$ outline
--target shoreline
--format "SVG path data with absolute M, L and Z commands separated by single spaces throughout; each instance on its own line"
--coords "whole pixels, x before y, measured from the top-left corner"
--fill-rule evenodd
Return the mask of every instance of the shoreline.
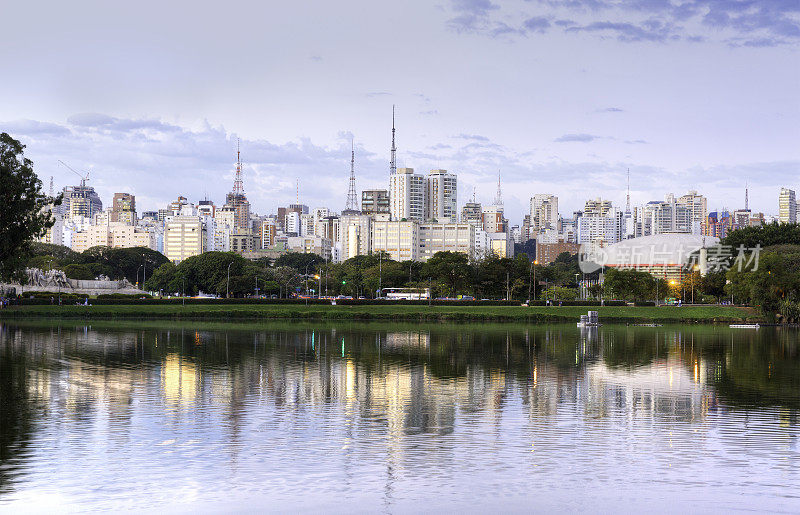
M 63 306 L 41 305 L 15 306 L 0 310 L 0 321 L 44 319 L 115 320 L 191 320 L 231 321 L 292 320 L 432 322 L 526 322 L 530 323 L 575 322 L 589 310 L 598 311 L 601 323 L 668 323 L 701 324 L 765 323 L 762 316 L 753 308 L 726 306 L 671 306 L 649 307 L 611 306 L 598 307 L 576 306 L 534 306 L 530 307 L 512 306 L 390 306 L 266 305 L 145 305 L 118 304 L 90 306 Z

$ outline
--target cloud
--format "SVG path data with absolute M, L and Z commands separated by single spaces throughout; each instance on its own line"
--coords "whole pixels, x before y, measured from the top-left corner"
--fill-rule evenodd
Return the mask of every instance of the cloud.
M 485 136 L 473 134 L 466 134 L 462 133 L 454 137 L 454 138 L 478 141 L 488 142 L 489 138 Z
M 72 125 L 83 127 L 94 127 L 110 125 L 114 123 L 115 119 L 112 117 L 107 115 L 95 113 L 80 113 L 68 117 L 67 122 Z
M 439 115 L 438 114 L 438 110 L 437 110 L 433 110 L 420 111 L 419 113 L 420 115 L 429 116 Z
M 71 134 L 70 129 L 57 124 L 26 119 L 3 123 L 0 126 L 0 132 L 6 132 L 13 136 L 16 134 L 25 134 L 32 137 L 59 136 L 66 136 Z
M 647 144 L 649 143 L 645 140 L 641 139 L 638 139 L 634 140 L 626 140 L 625 143 L 628 144 Z
M 600 138 L 598 136 L 582 133 L 573 133 L 571 134 L 566 134 L 559 137 L 554 140 L 556 142 L 590 142 Z
M 550 21 L 546 17 L 540 16 L 536 16 L 529 18 L 523 22 L 523 26 L 527 32 L 545 33 L 551 26 Z
M 369 92 L 365 94 L 366 97 L 371 98 L 379 97 L 384 96 L 389 96 L 393 95 L 389 92 L 383 91 L 375 91 L 373 92 Z
M 110 203 L 113 193 L 125 191 L 136 194 L 139 210 L 159 209 L 181 194 L 194 202 L 206 196 L 220 204 L 231 187 L 235 168 L 237 135 L 206 123 L 196 130 L 158 120 L 119 118 L 93 113 L 70 116 L 65 124 L 28 120 L 0 123 L 0 127 L 27 145 L 26 156 L 34 160 L 34 168 L 40 177 L 54 176 L 58 188 L 73 184 L 76 177 L 57 162 L 61 159 L 77 170 L 91 170 L 90 183 L 98 192 L 105 203 Z M 306 137 L 280 144 L 264 140 L 241 138 L 245 191 L 255 211 L 262 214 L 274 212 L 277 207 L 293 201 L 295 194 L 295 178 L 300 178 L 301 201 L 310 205 L 324 205 L 340 210 L 346 198 L 350 156 L 350 140 L 343 131 L 335 147 L 318 146 Z M 356 145 L 356 166 L 358 186 L 382 185 L 387 169 L 387 161 Z
M 601 108 L 600 112 L 617 113 L 620 113 L 625 111 L 621 108 L 617 107 L 610 107 L 602 109 Z
M 451 2 L 450 9 L 454 16 L 447 21 L 448 26 L 460 33 L 476 33 L 488 36 L 542 34 L 556 27 L 568 34 L 588 34 L 603 38 L 611 37 L 623 42 L 655 42 L 684 41 L 697 43 L 714 39 L 735 46 L 766 47 L 800 43 L 800 4 L 795 0 L 585 0 L 530 0 L 522 4 L 522 14 L 518 4 L 505 4 L 501 7 L 486 0 L 456 0 Z

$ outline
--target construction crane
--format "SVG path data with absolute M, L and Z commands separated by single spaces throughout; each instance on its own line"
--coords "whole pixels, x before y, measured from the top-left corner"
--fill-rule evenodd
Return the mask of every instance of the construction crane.
M 62 160 L 57 161 L 66 167 L 81 178 L 81 187 L 85 189 L 86 183 L 89 179 L 89 171 L 88 173 L 87 171 L 85 176 L 81 174 L 75 170 Z

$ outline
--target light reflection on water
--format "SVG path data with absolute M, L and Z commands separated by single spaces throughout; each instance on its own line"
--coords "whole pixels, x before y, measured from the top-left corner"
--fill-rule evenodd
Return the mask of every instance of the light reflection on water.
M 286 510 L 371 511 L 600 510 L 703 511 L 800 509 L 797 412 L 800 405 L 800 374 L 797 333 L 784 330 L 736 331 L 721 327 L 605 328 L 581 331 L 573 326 L 342 324 L 275 323 L 249 326 L 202 324 L 165 326 L 146 322 L 138 324 L 62 325 L 0 325 L 0 509 L 177 510 Z

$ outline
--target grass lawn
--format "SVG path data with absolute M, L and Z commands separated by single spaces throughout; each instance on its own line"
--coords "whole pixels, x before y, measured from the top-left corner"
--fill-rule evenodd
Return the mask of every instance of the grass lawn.
M 268 304 L 216 305 L 169 305 L 23 306 L 0 310 L 0 319 L 29 318 L 116 319 L 235 320 L 280 319 L 423 321 L 490 321 L 555 322 L 576 321 L 590 309 L 598 311 L 602 322 L 617 322 L 646 323 L 650 322 L 721 323 L 757 321 L 762 319 L 755 309 L 728 306 L 594 307 L 563 306 L 508 307 L 488 306 L 403 306 L 399 305 L 335 306 L 272 305 Z

